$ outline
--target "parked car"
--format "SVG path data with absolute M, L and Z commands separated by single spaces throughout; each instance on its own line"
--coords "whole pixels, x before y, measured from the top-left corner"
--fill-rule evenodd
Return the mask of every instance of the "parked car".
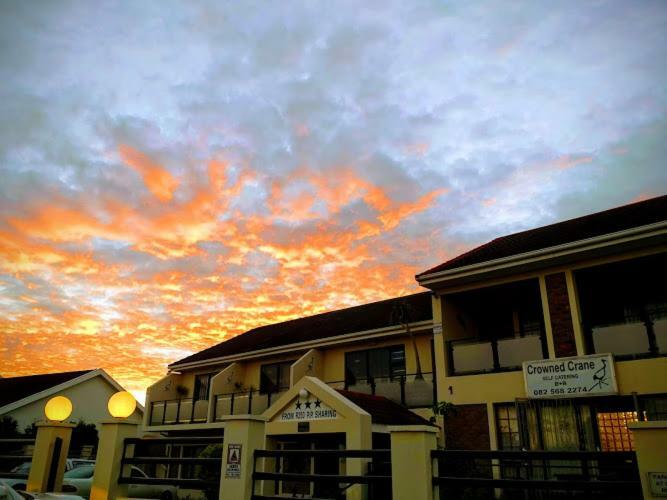
M 0 500 L 85 500 L 79 496 L 61 493 L 31 493 L 23 491 L 17 491 L 9 485 L 4 480 L 0 480 Z
M 0 477 L 6 484 L 17 490 L 26 490 L 27 476 L 29 474 L 31 466 L 31 462 L 27 461 L 15 467 L 11 471 L 12 474 L 22 474 L 26 475 L 26 478 L 4 478 Z M 67 458 L 65 465 L 65 472 L 81 467 L 85 465 L 94 466 L 95 462 L 94 460 L 74 459 Z
M 63 492 L 73 493 L 89 499 L 94 472 L 94 465 L 86 465 L 67 471 L 64 475 L 63 484 L 62 488 Z M 177 500 L 176 486 L 165 485 L 130 484 L 128 488 L 128 497 L 136 498 L 170 500 Z M 131 466 L 130 476 L 143 479 L 150 477 L 136 466 Z

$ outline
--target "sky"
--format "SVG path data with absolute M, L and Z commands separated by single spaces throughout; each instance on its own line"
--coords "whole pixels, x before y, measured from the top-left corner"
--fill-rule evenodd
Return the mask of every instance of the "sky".
M 213 2 L 43 1 L 6 0 L 0 3 L 0 375 L 7 376 L 102 367 L 142 400 L 145 387 L 165 374 L 167 364 L 254 327 L 338 308 L 420 291 L 413 275 L 494 237 L 667 193 L 667 5 L 666 1 L 373 1 Z

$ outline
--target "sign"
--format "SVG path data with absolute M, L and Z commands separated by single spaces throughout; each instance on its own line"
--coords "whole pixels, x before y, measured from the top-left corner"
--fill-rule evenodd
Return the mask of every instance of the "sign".
M 241 470 L 241 461 L 242 444 L 229 444 L 227 450 L 227 456 L 225 478 L 240 478 Z
M 298 397 L 289 404 L 278 417 L 276 421 L 294 421 L 298 422 L 318 420 L 326 420 L 338 418 L 336 409 L 331 408 L 318 398 L 314 398 L 309 397 L 305 399 Z
M 648 475 L 650 487 L 651 494 L 654 496 L 663 497 L 667 497 L 667 472 L 649 472 Z
M 298 429 L 297 429 L 299 433 L 304 432 L 310 432 L 310 422 L 298 422 Z
M 613 359 L 611 354 L 595 354 L 595 355 L 565 358 L 529 361 L 523 363 L 523 371 L 526 394 L 528 398 L 566 398 L 616 394 L 618 391 L 615 376 Z
M 443 332 L 443 328 L 442 324 L 438 323 L 439 324 L 434 324 L 433 329 L 433 333 L 436 335 L 442 334 Z

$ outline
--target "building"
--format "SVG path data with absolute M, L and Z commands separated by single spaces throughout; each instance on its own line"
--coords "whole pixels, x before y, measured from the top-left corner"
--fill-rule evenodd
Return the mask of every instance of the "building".
M 417 282 L 434 292 L 434 338 L 438 399 L 453 402 L 460 410 L 448 427 L 448 446 L 464 449 L 633 450 L 632 436 L 626 423 L 640 419 L 667 420 L 667 195 L 497 239 L 417 275 Z
M 45 419 L 44 408 L 47 401 L 54 396 L 65 396 L 71 400 L 73 409 L 70 421 L 76 422 L 80 420 L 98 425 L 102 421 L 110 418 L 107 408 L 108 399 L 115 393 L 124 390 L 117 382 L 102 369 L 14 377 L 0 378 L 0 417 L 9 416 L 17 420 L 19 430 L 22 431 L 34 423 Z M 139 419 L 143 417 L 143 408 L 138 404 L 134 416 Z
M 433 402 L 451 401 L 458 410 L 444 422 L 447 448 L 469 449 L 626 450 L 634 447 L 626 423 L 637 419 L 667 419 L 667 224 L 667 195 L 591 215 L 499 238 L 417 275 L 417 282 L 430 291 L 257 328 L 169 365 L 169 373 L 147 390 L 144 431 L 172 436 L 187 435 L 223 436 L 230 415 L 261 414 L 268 418 L 267 435 L 273 433 L 278 446 L 340 447 L 350 443 L 335 436 L 343 428 L 309 419 L 289 420 L 288 408 L 303 402 L 295 388 L 307 385 L 319 400 L 344 401 L 371 418 L 372 446 L 387 447 L 387 425 L 430 424 Z M 272 422 L 278 414 L 289 422 Z

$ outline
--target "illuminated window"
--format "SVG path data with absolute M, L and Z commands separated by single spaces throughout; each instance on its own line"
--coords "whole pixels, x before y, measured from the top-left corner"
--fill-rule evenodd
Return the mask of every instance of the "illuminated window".
M 519 422 L 517 416 L 517 410 L 515 405 L 496 405 L 496 417 L 499 440 L 499 448 L 503 450 L 521 450 L 521 441 L 519 431 Z
M 625 412 L 602 412 L 597 414 L 597 418 L 600 441 L 600 446 L 602 451 L 634 451 L 634 442 L 632 434 L 626 424 L 638 421 L 637 412 L 627 411 Z

